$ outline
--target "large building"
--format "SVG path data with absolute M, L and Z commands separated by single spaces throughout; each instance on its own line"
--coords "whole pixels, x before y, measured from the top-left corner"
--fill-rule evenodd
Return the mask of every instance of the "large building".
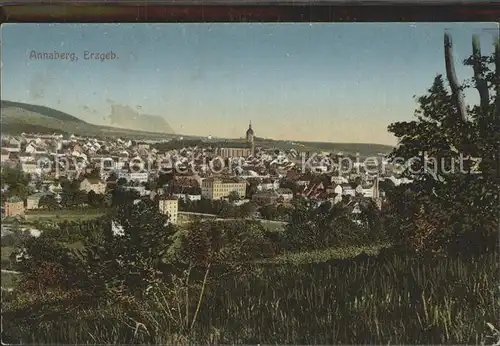
M 130 172 L 120 171 L 117 173 L 118 179 L 124 178 L 128 181 L 148 182 L 149 178 L 149 172 L 145 171 L 137 172 Z
M 201 190 L 203 198 L 213 200 L 221 199 L 229 196 L 232 192 L 236 192 L 240 198 L 245 198 L 246 194 L 246 182 L 236 178 L 228 179 L 216 178 L 210 177 L 212 178 L 207 178 L 202 181 Z
M 173 224 L 177 224 L 178 216 L 178 199 L 173 197 L 168 197 L 170 198 L 161 199 L 159 202 L 159 208 L 160 212 L 169 216 L 169 222 Z
M 251 121 L 249 127 L 246 132 L 246 142 L 241 144 L 243 145 L 240 147 L 228 147 L 218 148 L 217 155 L 224 159 L 233 158 L 237 158 L 244 157 L 244 158 L 255 155 L 254 132 L 252 128 Z
M 8 217 L 20 216 L 24 216 L 25 212 L 25 210 L 24 201 L 18 197 L 11 197 L 6 201 L 4 205 L 5 211 L 5 216 Z
M 230 148 L 224 147 L 226 148 L 220 148 L 218 151 L 218 155 L 222 158 L 226 159 L 227 158 L 231 158 L 248 157 L 252 155 L 252 149 L 250 148 Z
M 103 182 L 98 179 L 92 178 L 86 178 L 81 182 L 80 186 L 80 190 L 84 191 L 88 194 L 91 190 L 92 191 L 96 194 L 105 194 L 106 190 L 107 184 Z

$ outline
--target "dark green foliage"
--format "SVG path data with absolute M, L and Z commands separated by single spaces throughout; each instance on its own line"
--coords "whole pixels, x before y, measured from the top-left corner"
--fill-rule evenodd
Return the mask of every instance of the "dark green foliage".
M 427 94 L 418 98 L 419 107 L 416 112 L 417 120 L 410 122 L 397 122 L 389 126 L 389 131 L 401 140 L 399 145 L 390 156 L 394 159 L 413 160 L 413 166 L 407 166 L 404 174 L 415 180 L 414 186 L 399 187 L 388 192 L 389 200 L 385 223 L 394 240 L 413 246 L 412 242 L 424 236 L 433 247 L 457 251 L 482 251 L 494 248 L 500 213 L 500 163 L 499 159 L 500 141 L 500 123 L 496 115 L 495 102 L 483 94 L 490 92 L 497 92 L 496 98 L 498 103 L 499 80 L 495 76 L 491 65 L 495 62 L 494 57 L 480 57 L 477 42 L 474 45 L 474 55 L 464 63 L 474 67 L 474 77 L 461 88 L 468 88 L 472 83 L 480 92 L 482 104 L 469 107 L 465 118 L 460 117 L 457 102 L 457 96 L 448 91 L 441 76 L 437 76 Z M 427 216 L 417 215 L 422 208 L 427 212 Z M 432 230 L 438 224 L 439 229 Z
M 268 231 L 257 221 L 245 220 L 223 221 L 198 221 L 191 224 L 186 232 L 181 232 L 179 241 L 181 244 L 177 250 L 178 261 L 205 266 L 210 263 L 227 265 L 244 263 L 251 260 L 268 257 L 276 254 L 272 236 L 270 236 Z
M 228 202 L 223 201 L 220 205 L 220 209 L 218 213 L 222 218 L 234 218 L 239 217 L 239 208 L 235 207 L 235 206 Z
M 28 256 L 22 263 L 23 269 L 23 280 L 33 287 L 34 283 L 46 289 L 62 289 L 73 288 L 84 294 L 92 296 L 97 300 L 111 298 L 118 299 L 127 294 L 141 296 L 147 288 L 162 277 L 163 260 L 167 250 L 171 243 L 170 237 L 174 234 L 175 230 L 168 222 L 166 215 L 160 214 L 154 203 L 141 203 L 136 205 L 124 204 L 111 211 L 105 216 L 97 219 L 80 222 L 62 222 L 51 228 L 45 228 L 40 237 L 27 239 L 24 244 L 25 252 Z M 51 271 L 52 281 L 47 282 L 45 271 Z M 79 242 L 80 248 L 71 249 L 66 246 Z M 113 224 L 118 227 L 122 226 L 122 231 L 114 229 Z
M 128 206 L 133 205 L 134 201 L 140 198 L 140 194 L 135 190 L 126 190 L 120 187 L 117 188 L 110 191 L 111 198 L 111 202 L 112 206 L 117 207 L 124 207 L 124 208 Z
M 84 276 L 90 285 L 87 289 L 94 290 L 97 294 L 115 295 L 115 299 L 128 294 L 140 297 L 145 293 L 146 289 L 159 280 L 162 275 L 161 270 L 166 252 L 171 243 L 170 238 L 175 232 L 174 228 L 168 222 L 167 216 L 159 213 L 157 206 L 153 203 L 144 202 L 136 205 L 122 205 L 114 210 L 112 214 L 108 216 L 108 222 L 102 229 L 103 235 L 102 239 L 89 239 L 84 248 L 75 258 L 84 268 Z
M 299 198 L 295 200 L 294 209 L 290 217 L 290 221 L 287 225 L 284 232 L 284 240 L 287 245 L 287 249 L 293 251 L 313 250 L 352 245 L 360 245 L 375 242 L 379 242 L 384 240 L 384 232 L 382 232 L 382 221 L 378 210 L 373 203 L 361 200 L 359 201 L 361 213 L 358 217 L 352 214 L 354 201 L 348 204 L 343 202 L 335 204 L 326 201 L 317 207 L 310 205 L 310 202 L 304 199 Z
M 19 227 L 13 226 L 11 226 L 10 233 L 6 234 L 1 237 L 1 243 L 2 247 L 10 247 L 17 248 L 21 246 L 30 236 L 30 232 L 26 230 L 22 231 Z
M 278 217 L 278 208 L 277 206 L 273 204 L 268 204 L 270 205 L 266 205 L 259 208 L 259 212 L 262 217 L 263 218 L 269 220 L 276 220 Z
M 228 198 L 229 202 L 233 202 L 239 200 L 240 198 L 239 194 L 237 193 L 239 192 L 233 191 L 229 194 Z
M 4 195 L 2 193 L 2 198 L 14 197 L 18 197 L 25 201 L 29 193 L 28 185 L 30 181 L 30 176 L 22 171 L 20 167 L 2 167 L 1 171 L 0 176 L 2 187 L 8 186 L 8 192 Z
M 275 220 L 288 221 L 291 213 L 291 209 L 282 205 L 269 204 L 269 205 L 262 206 L 259 210 L 260 213 L 263 219 L 271 220 Z
M 22 290 L 30 292 L 43 291 L 54 289 L 70 290 L 78 287 L 79 274 L 81 273 L 81 269 L 72 260 L 70 251 L 64 245 L 53 238 L 42 234 L 40 237 L 35 238 L 31 237 L 25 240 L 22 246 L 17 253 L 23 257 L 19 264 L 22 274 L 20 282 L 20 286 Z
M 257 211 L 257 207 L 254 203 L 250 202 L 249 202 L 242 204 L 239 208 L 240 216 L 244 218 L 253 216 L 256 211 Z
M 361 227 L 364 231 L 366 238 L 362 239 L 362 242 L 370 243 L 370 241 L 377 240 L 379 241 L 385 239 L 387 235 L 383 223 L 383 219 L 381 211 L 373 200 L 361 198 L 359 202 L 360 210 L 361 212 L 358 218 Z
M 110 223 L 106 219 L 100 218 L 93 220 L 78 222 L 70 222 L 64 221 L 51 227 L 42 227 L 43 231 L 39 237 L 22 236 L 21 243 L 16 242 L 16 250 L 13 254 L 13 258 L 17 254 L 22 255 L 20 263 L 15 263 L 17 269 L 22 270 L 21 282 L 23 289 L 30 291 L 36 290 L 67 289 L 81 288 L 83 278 L 83 267 L 79 261 L 75 260 L 74 251 L 68 245 L 79 243 L 102 242 L 103 230 Z M 2 246 L 4 240 L 2 236 Z
M 87 195 L 86 199 L 90 207 L 97 208 L 105 208 L 107 207 L 109 203 L 109 198 L 108 200 L 107 195 L 97 194 L 92 190 L 87 194 Z
M 419 210 L 419 206 L 417 202 L 418 187 L 413 185 L 409 186 L 405 185 L 386 187 L 386 197 L 389 202 L 385 204 L 382 213 L 383 226 L 390 241 L 396 244 L 409 244 L 409 238 L 414 230 L 415 224 L 415 216 Z
M 56 199 L 54 194 L 44 194 L 40 199 L 38 205 L 41 209 L 55 210 L 61 207 L 57 200 Z
M 179 205 L 180 210 L 188 212 L 192 212 L 208 214 L 219 214 L 222 208 L 224 201 L 218 200 L 210 200 L 202 198 L 202 199 L 198 201 L 194 201 L 186 200 L 188 201 L 180 200 Z
M 259 180 L 254 178 L 249 178 L 248 180 L 247 178 L 246 196 L 248 199 L 252 199 L 253 195 L 258 192 L 258 188 Z

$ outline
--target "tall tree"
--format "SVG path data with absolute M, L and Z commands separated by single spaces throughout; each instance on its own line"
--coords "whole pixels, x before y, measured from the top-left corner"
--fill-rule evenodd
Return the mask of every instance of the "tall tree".
M 397 122 L 389 126 L 389 131 L 399 138 L 399 145 L 391 154 L 392 159 L 404 160 L 408 163 L 404 173 L 415 180 L 415 184 L 407 189 L 414 192 L 416 206 L 406 211 L 414 213 L 414 221 L 422 217 L 422 210 L 437 209 L 441 212 L 432 216 L 436 218 L 441 218 L 447 222 L 447 229 L 435 232 L 449 232 L 449 237 L 455 237 L 455 244 L 461 244 L 460 238 L 469 244 L 473 237 L 465 234 L 476 233 L 478 241 L 489 242 L 479 235 L 490 235 L 498 224 L 500 183 L 499 178 L 500 128 L 498 115 L 499 111 L 499 45 L 496 41 L 494 54 L 482 57 L 478 37 L 472 37 L 472 55 L 463 63 L 472 67 L 473 75 L 470 82 L 460 83 L 454 69 L 453 50 L 450 34 L 445 33 L 444 39 L 445 65 L 450 91 L 446 87 L 441 75 L 437 76 L 427 94 L 417 99 L 419 106 L 415 113 L 417 120 L 409 122 Z M 472 87 L 476 88 L 479 94 L 480 104 L 465 106 L 463 90 Z M 496 92 L 496 100 L 490 97 L 491 91 Z M 412 230 L 416 232 L 417 226 L 413 225 Z

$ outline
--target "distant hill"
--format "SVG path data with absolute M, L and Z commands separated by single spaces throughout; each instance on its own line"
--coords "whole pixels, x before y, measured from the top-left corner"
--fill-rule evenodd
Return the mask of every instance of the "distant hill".
M 306 146 L 318 148 L 325 151 L 340 151 L 351 154 L 355 154 L 357 153 L 361 156 L 372 156 L 378 153 L 387 153 L 391 152 L 394 148 L 393 146 L 387 145 L 367 143 L 346 143 L 324 142 L 298 142 Z
M 131 129 L 108 126 L 101 126 L 88 123 L 76 117 L 66 113 L 49 107 L 18 102 L 14 102 L 3 100 L 1 102 L 1 128 L 2 134 L 10 134 L 15 135 L 23 132 L 40 133 L 52 133 L 71 134 L 106 137 L 127 137 L 133 139 L 164 139 L 169 136 L 160 129 L 157 131 L 142 131 L 135 129 Z
M 49 107 L 10 101 L 1 101 L 1 133 L 6 134 L 17 135 L 23 132 L 34 133 L 50 133 L 83 135 L 101 137 L 119 137 L 132 139 L 155 140 L 164 140 L 182 136 L 187 143 L 196 139 L 203 143 L 203 138 L 199 136 L 178 135 L 174 136 L 171 128 L 163 118 L 157 116 L 139 115 L 133 111 L 127 113 L 122 117 L 115 117 L 114 122 L 116 127 L 108 126 L 102 126 L 91 124 L 71 115 Z M 347 154 L 358 154 L 362 157 L 373 156 L 379 153 L 388 153 L 393 150 L 393 146 L 367 143 L 344 143 L 310 142 L 276 140 L 256 137 L 255 141 L 257 146 L 287 149 L 293 148 L 300 152 L 331 151 L 341 151 Z M 246 141 L 242 139 L 220 139 L 216 140 L 218 145 L 229 146 L 246 146 Z M 121 109 L 115 107 L 115 114 Z M 148 123 L 140 127 L 140 123 Z
M 33 113 L 37 113 L 42 115 L 48 117 L 63 121 L 77 122 L 82 123 L 87 123 L 80 119 L 61 111 L 56 110 L 45 106 L 36 105 L 24 103 L 1 100 L 1 107 L 2 111 L 11 108 L 16 108 L 20 110 L 24 110 Z
M 352 143 L 330 142 L 313 142 L 295 141 L 275 140 L 264 138 L 256 138 L 256 145 L 264 147 L 276 147 L 284 149 L 294 149 L 300 152 L 315 152 L 319 151 L 334 152 L 342 152 L 346 154 L 354 155 L 359 154 L 360 158 L 375 156 L 379 153 L 390 153 L 394 148 L 393 146 L 380 144 L 364 143 Z

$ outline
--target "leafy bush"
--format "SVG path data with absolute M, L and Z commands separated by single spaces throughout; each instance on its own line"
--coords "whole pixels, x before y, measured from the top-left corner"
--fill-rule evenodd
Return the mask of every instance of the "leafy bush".
M 375 242 L 382 242 L 386 240 L 378 210 L 370 201 L 361 207 L 361 214 L 357 220 L 352 213 L 352 207 L 345 203 L 338 203 L 333 205 L 329 202 L 324 202 L 320 206 L 316 207 L 311 206 L 308 201 L 298 199 L 295 203 L 295 207 L 291 215 L 290 221 L 287 225 L 284 232 L 284 240 L 287 251 L 319 250 L 334 247 L 371 244 Z

